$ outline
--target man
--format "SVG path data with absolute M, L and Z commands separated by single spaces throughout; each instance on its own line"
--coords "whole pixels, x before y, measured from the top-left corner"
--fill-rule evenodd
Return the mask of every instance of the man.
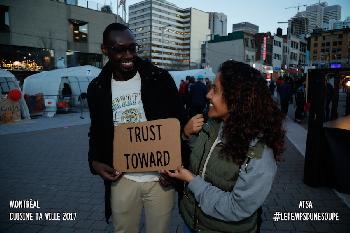
M 277 91 L 278 91 L 280 99 L 281 111 L 287 115 L 288 113 L 289 104 L 292 94 L 292 87 L 289 82 L 289 79 L 286 78 L 282 84 L 277 87 Z
M 88 103 L 90 111 L 91 124 L 89 135 L 89 164 L 92 173 L 100 175 L 104 179 L 105 187 L 105 213 L 107 222 L 111 214 L 116 233 L 117 232 L 134 233 L 139 232 L 139 225 L 142 209 L 144 208 L 147 233 L 153 232 L 155 233 L 168 232 L 175 192 L 173 188 L 164 188 L 160 185 L 158 172 L 138 173 L 128 173 L 122 174 L 113 168 L 113 144 L 114 126 L 124 123 L 170 118 L 177 118 L 184 124 L 184 112 L 175 83 L 167 71 L 154 66 L 150 63 L 142 60 L 137 56 L 137 45 L 134 37 L 129 28 L 121 24 L 114 23 L 107 26 L 103 34 L 103 43 L 101 47 L 102 51 L 109 59 L 98 77 L 91 82 L 88 88 Z

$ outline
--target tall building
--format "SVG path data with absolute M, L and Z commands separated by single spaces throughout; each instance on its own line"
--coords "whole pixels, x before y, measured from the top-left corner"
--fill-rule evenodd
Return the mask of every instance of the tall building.
M 248 22 L 240 22 L 242 23 L 233 24 L 232 27 L 232 32 L 241 31 L 247 32 L 248 33 L 255 34 L 259 32 L 259 26 L 256 25 Z
M 308 32 L 309 20 L 307 17 L 303 16 L 295 16 L 288 21 L 288 33 L 289 33 L 301 38 L 305 37 L 305 36 Z
M 306 10 L 298 13 L 295 17 L 299 17 L 302 16 L 307 18 L 309 22 L 308 27 L 308 32 L 310 33 L 315 29 L 319 29 L 324 27 L 324 24 L 327 24 L 330 20 L 334 19 L 335 20 L 340 20 L 341 16 L 341 6 L 339 5 L 334 5 L 330 6 L 325 2 L 320 2 L 322 3 L 317 3 L 306 7 Z
M 341 6 L 339 5 L 331 5 L 333 6 L 328 6 L 324 8 L 323 23 L 328 23 L 330 19 L 339 20 L 341 19 Z
M 227 17 L 225 14 L 221 13 L 213 12 L 209 12 L 209 26 L 211 35 L 227 36 Z
M 306 16 L 309 20 L 309 32 L 312 32 L 312 30 L 318 28 L 322 28 L 323 24 L 323 20 L 324 6 L 320 4 L 313 4 L 315 5 L 307 6 L 306 9 Z
M 200 67 L 201 61 L 201 45 L 210 33 L 209 28 L 209 14 L 205 12 L 192 8 L 182 9 L 171 3 L 164 0 L 146 0 L 129 6 L 129 27 L 134 32 L 136 40 L 142 47 L 139 55 L 144 58 L 149 60 L 154 64 L 170 70 L 181 70 Z

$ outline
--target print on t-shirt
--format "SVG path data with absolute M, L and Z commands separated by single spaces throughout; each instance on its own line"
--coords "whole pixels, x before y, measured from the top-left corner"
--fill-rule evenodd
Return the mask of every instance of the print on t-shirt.
M 117 97 L 112 100 L 112 107 L 114 115 L 113 119 L 115 124 L 126 123 L 133 123 L 140 122 L 141 120 L 141 113 L 138 108 L 134 108 L 137 106 L 142 106 L 141 95 L 141 93 L 131 93 L 133 94 L 128 94 L 120 96 Z

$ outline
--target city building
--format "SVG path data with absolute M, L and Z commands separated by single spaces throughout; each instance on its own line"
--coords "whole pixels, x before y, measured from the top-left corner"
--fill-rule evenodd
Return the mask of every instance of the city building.
M 282 55 L 282 67 L 280 67 L 284 70 L 288 68 L 287 64 L 289 53 L 288 41 L 288 37 L 287 35 L 283 35 L 282 37 L 283 39 L 283 43 L 282 48 L 283 46 Z
M 241 23 L 233 24 L 232 27 L 232 32 L 241 31 L 247 32 L 248 33 L 255 34 L 259 32 L 259 26 L 256 25 L 248 22 L 239 22 Z
M 337 29 L 326 31 L 318 30 L 311 34 L 310 43 L 310 55 L 311 65 L 321 68 L 332 68 L 333 66 L 350 67 L 350 53 L 349 49 L 350 45 L 350 28 L 345 28 L 343 29 Z
M 323 29 L 326 30 L 341 29 L 346 28 L 350 28 L 350 17 L 348 17 L 343 21 L 335 20 L 333 19 L 329 20 L 329 22 L 325 24 L 324 25 Z
M 280 72 L 282 67 L 283 53 L 283 39 L 282 34 L 278 34 L 278 33 L 273 36 L 273 47 L 272 52 L 273 50 L 272 61 L 273 71 L 278 72 Z
M 331 6 L 327 6 L 324 8 L 323 19 L 323 23 L 327 23 L 331 20 L 333 19 L 336 20 L 340 20 L 341 18 L 341 6 L 339 5 L 333 5 Z
M 102 40 L 102 34 L 105 27 L 109 24 L 116 21 L 116 15 L 74 5 L 75 2 L 70 1 L 38 0 L 33 3 L 32 1 L 20 0 L 15 1 L 7 0 L 3 0 L 0 4 L 0 67 L 8 70 L 24 72 L 35 72 L 43 70 L 49 70 L 55 68 L 68 67 L 88 64 L 93 66 L 102 67 L 103 63 L 103 58 L 100 47 Z
M 273 37 L 270 32 L 266 32 L 268 33 L 259 33 L 255 34 L 256 54 L 256 62 L 263 65 L 268 66 L 272 66 L 273 48 L 274 41 Z
M 298 15 L 296 16 L 291 18 L 288 22 L 288 33 L 292 34 L 300 38 L 304 38 L 308 32 L 309 20 L 308 18 L 302 15 Z
M 227 17 L 225 14 L 221 13 L 213 12 L 209 12 L 209 22 L 210 34 L 213 35 L 226 36 L 227 34 Z
M 341 18 L 341 7 L 340 5 L 336 5 L 328 6 L 327 2 L 321 2 L 306 7 L 306 10 L 298 13 L 295 17 L 306 17 L 308 20 L 308 32 L 310 33 L 315 29 L 319 29 L 324 27 L 324 24 L 327 24 L 330 20 L 334 19 L 335 20 L 340 20 Z
M 286 64 L 289 69 L 289 73 L 300 73 L 299 71 L 303 70 L 305 66 L 306 62 L 306 58 L 307 42 L 306 40 L 298 37 L 298 36 L 290 34 L 289 36 L 288 34 L 288 42 L 287 40 L 288 46 L 288 52 Z
M 205 12 L 192 8 L 182 9 L 171 3 L 164 0 L 145 0 L 129 6 L 129 27 L 134 32 L 137 42 L 141 45 L 141 49 L 139 55 L 145 59 L 147 59 L 157 66 L 171 70 L 182 70 L 192 68 L 199 68 L 201 64 L 201 45 L 210 33 L 209 26 L 209 14 Z
M 206 43 L 202 45 L 202 67 L 211 67 L 215 73 L 219 69 L 220 64 L 229 59 L 232 59 L 237 61 L 244 62 L 253 66 L 255 59 L 255 42 L 254 35 L 246 32 L 240 31 L 230 33 L 226 36 L 214 36 L 214 38 Z

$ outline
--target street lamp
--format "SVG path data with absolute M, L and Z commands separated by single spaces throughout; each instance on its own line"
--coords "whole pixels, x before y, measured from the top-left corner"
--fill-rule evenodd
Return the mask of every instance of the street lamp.
M 165 68 L 164 63 L 164 37 L 165 29 L 168 27 L 173 26 L 169 24 L 161 27 L 160 28 L 162 32 L 161 46 L 162 52 L 162 57 L 161 61 L 162 59 L 163 68 Z

